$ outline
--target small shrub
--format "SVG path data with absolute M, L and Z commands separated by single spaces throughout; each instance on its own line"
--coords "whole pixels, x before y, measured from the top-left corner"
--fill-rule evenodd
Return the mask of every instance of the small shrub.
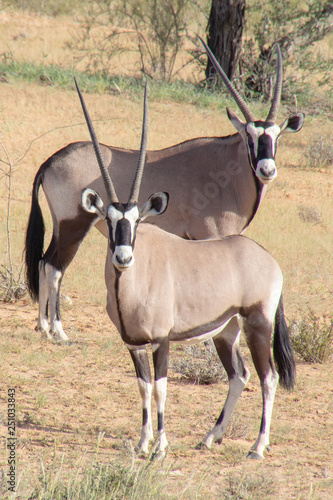
M 5 302 L 14 302 L 20 300 L 26 293 L 26 287 L 25 283 L 21 280 L 21 272 L 17 278 L 15 277 L 13 272 L 5 265 L 1 265 L 0 274 L 0 301 Z
M 305 159 L 305 164 L 307 168 L 329 168 L 333 167 L 333 147 L 332 143 L 331 136 L 319 136 L 310 144 L 306 147 L 304 155 Z
M 333 314 L 328 315 L 324 314 L 322 318 L 318 317 L 310 308 L 308 314 L 298 321 L 294 320 L 291 324 L 290 329 L 292 346 L 296 352 L 305 362 L 314 363 L 322 363 L 329 360 L 333 354 Z
M 234 412 L 232 415 L 228 424 L 225 431 L 224 436 L 225 437 L 233 440 L 242 439 L 246 437 L 248 433 L 248 426 L 242 422 L 237 413 L 238 412 Z
M 184 355 L 180 361 L 175 361 L 173 364 L 173 368 L 176 372 L 181 374 L 183 378 L 199 384 L 210 384 L 215 383 L 226 378 L 226 374 L 221 363 L 212 340 L 203 343 L 191 345 L 184 348 Z
M 299 205 L 297 208 L 299 217 L 300 217 L 302 221 L 306 222 L 311 223 L 314 225 L 320 224 L 322 221 L 322 217 L 320 213 L 317 209 L 316 207 L 303 205 Z

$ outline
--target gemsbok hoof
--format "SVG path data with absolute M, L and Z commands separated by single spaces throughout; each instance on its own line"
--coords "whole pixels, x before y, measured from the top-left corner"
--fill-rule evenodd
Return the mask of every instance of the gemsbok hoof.
M 159 450 L 160 451 L 153 452 L 150 457 L 151 462 L 152 461 L 163 460 L 166 456 L 166 452 L 164 449 L 163 451 Z
M 256 452 L 250 451 L 247 456 L 246 458 L 250 459 L 259 460 L 265 459 L 264 458 L 264 457 L 260 455 L 260 454 Z
M 199 442 L 195 447 L 196 450 L 207 450 L 209 449 L 207 445 L 203 442 Z
M 149 452 L 143 450 L 137 447 L 135 447 L 134 450 L 135 453 L 137 458 L 146 458 L 144 459 L 148 458 L 149 454 Z

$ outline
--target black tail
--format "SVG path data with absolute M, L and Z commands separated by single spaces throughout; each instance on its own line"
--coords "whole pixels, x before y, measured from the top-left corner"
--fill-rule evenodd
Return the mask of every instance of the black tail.
M 32 191 L 32 196 L 31 209 L 26 233 L 25 248 L 26 277 L 28 289 L 33 300 L 38 300 L 39 292 L 39 262 L 43 257 L 43 252 L 45 228 L 42 214 L 38 199 L 39 188 L 42 182 L 43 173 L 39 170 L 34 180 Z
M 284 314 L 282 293 L 280 299 L 275 317 L 275 323 L 273 343 L 273 351 L 275 360 L 280 378 L 280 383 L 285 389 L 290 390 L 294 387 L 296 375 L 296 367 L 294 359 L 293 352 L 290 342 L 289 333 Z

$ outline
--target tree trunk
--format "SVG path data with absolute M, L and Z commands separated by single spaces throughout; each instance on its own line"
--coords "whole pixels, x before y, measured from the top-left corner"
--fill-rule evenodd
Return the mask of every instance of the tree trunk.
M 211 9 L 207 27 L 207 41 L 208 45 L 230 80 L 240 75 L 240 58 L 242 42 L 242 36 L 245 23 L 245 14 L 246 0 L 212 0 Z M 206 77 L 211 86 L 215 86 L 217 82 L 215 70 L 208 57 L 208 63 L 206 69 Z

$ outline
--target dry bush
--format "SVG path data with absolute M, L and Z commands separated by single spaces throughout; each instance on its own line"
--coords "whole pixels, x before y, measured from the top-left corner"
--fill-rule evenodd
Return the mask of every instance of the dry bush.
M 312 143 L 308 144 L 305 150 L 304 156 L 305 158 L 305 164 L 307 168 L 329 168 L 333 167 L 333 147 L 332 140 L 331 136 L 325 135 L 321 135 L 314 139 Z
M 184 347 L 184 353 L 182 359 L 174 362 L 172 367 L 176 372 L 181 374 L 183 378 L 198 384 L 211 384 L 226 379 L 226 374 L 221 363 L 216 351 L 213 341 L 209 339 L 209 341 L 202 343 Z
M 299 217 L 300 217 L 302 221 L 310 223 L 314 225 L 320 224 L 322 221 L 322 216 L 316 207 L 311 206 L 307 206 L 302 204 L 297 207 Z
M 233 413 L 229 421 L 224 434 L 224 437 L 234 440 L 246 438 L 248 434 L 248 426 L 246 422 L 244 425 L 244 423 L 237 413 L 238 412 L 233 412 Z
M 321 318 L 314 313 L 310 308 L 306 316 L 303 312 L 303 318 L 300 320 L 293 320 L 290 327 L 291 338 L 292 346 L 301 359 L 310 363 L 321 363 L 331 360 L 333 353 L 333 314 L 324 314 Z
M 193 39 L 194 35 L 190 35 L 190 23 L 194 23 L 197 16 L 197 6 L 188 0 L 166 0 L 162 3 L 151 0 L 118 0 L 111 2 L 107 0 L 101 0 L 98 2 L 88 3 L 80 17 L 81 26 L 73 35 L 73 41 L 68 44 L 77 62 L 83 64 L 86 70 L 92 73 L 99 71 L 105 74 L 113 73 L 114 62 L 122 54 L 127 53 L 126 68 L 131 67 L 136 75 L 144 74 L 151 78 L 166 81 L 171 81 L 181 69 L 189 64 L 191 57 L 184 57 L 186 44 Z M 182 59 L 181 67 L 177 69 L 176 59 Z M 195 32 L 200 30 L 196 27 Z
M 7 302 L 14 302 L 19 300 L 25 296 L 27 290 L 25 283 L 22 277 L 22 267 L 21 271 L 17 277 L 15 276 L 14 272 L 5 265 L 1 265 L 0 272 L 0 301 Z

